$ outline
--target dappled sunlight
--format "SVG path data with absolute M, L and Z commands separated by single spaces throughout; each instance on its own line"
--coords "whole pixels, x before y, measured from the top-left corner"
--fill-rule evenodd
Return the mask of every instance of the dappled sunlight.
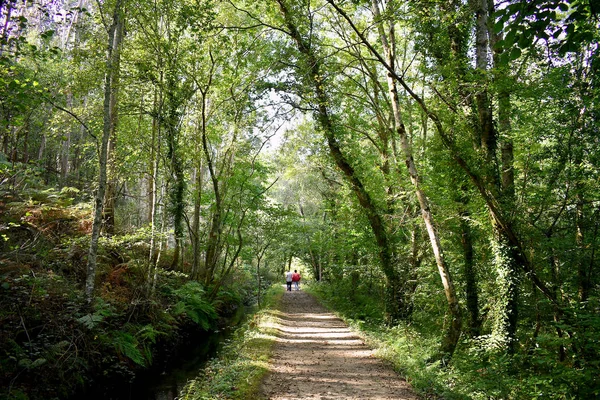
M 265 398 L 282 400 L 289 399 L 415 399 L 407 384 L 403 381 L 389 368 L 373 355 L 373 351 L 364 344 L 363 340 L 342 321 L 317 303 L 308 294 L 301 292 L 287 292 L 282 301 L 282 312 L 272 313 L 272 317 L 264 326 L 270 338 L 276 342 L 274 354 L 269 368 L 270 374 L 262 385 Z

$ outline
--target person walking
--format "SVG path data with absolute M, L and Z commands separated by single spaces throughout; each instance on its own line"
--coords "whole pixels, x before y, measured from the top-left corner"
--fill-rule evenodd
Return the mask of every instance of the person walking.
M 295 290 L 299 290 L 299 283 L 301 279 L 301 277 L 297 270 L 294 270 L 294 272 L 292 275 L 292 281 L 294 284 L 294 286 Z
M 286 279 L 287 291 L 291 291 L 292 290 L 292 286 L 293 274 L 291 271 L 287 271 L 285 275 Z

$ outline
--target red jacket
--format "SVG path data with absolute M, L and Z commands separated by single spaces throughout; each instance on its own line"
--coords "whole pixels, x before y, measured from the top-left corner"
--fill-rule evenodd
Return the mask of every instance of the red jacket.
M 299 282 L 301 278 L 300 276 L 301 275 L 297 273 L 293 273 L 292 276 L 292 282 Z

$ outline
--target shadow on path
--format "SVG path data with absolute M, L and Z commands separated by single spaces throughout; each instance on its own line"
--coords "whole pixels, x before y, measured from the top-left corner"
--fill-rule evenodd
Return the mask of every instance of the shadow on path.
M 406 382 L 399 377 L 391 368 L 373 356 L 373 351 L 366 346 L 359 336 L 351 331 L 346 324 L 319 304 L 312 296 L 302 291 L 291 291 L 284 294 L 279 310 L 272 313 L 276 323 L 271 327 L 271 332 L 277 339 L 271 362 L 269 375 L 264 380 L 261 388 L 264 398 L 278 400 L 321 399 L 325 400 L 360 399 L 417 399 Z

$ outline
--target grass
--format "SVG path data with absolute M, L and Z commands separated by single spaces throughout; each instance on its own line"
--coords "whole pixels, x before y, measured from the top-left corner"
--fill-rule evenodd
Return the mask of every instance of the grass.
M 218 357 L 209 362 L 205 368 L 196 379 L 189 381 L 180 395 L 179 400 L 236 399 L 260 399 L 260 385 L 263 378 L 268 371 L 268 365 L 275 340 L 273 325 L 280 312 L 273 310 L 283 294 L 283 287 L 276 285 L 271 288 L 268 293 L 262 309 L 257 312 L 253 317 L 236 331 L 230 342 L 225 345 Z

